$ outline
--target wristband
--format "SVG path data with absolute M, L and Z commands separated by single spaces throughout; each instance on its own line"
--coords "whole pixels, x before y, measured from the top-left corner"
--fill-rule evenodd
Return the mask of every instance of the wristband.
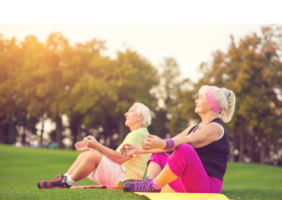
M 171 139 L 165 139 L 166 143 L 166 148 L 165 146 L 164 150 L 169 150 L 174 148 L 174 141 Z

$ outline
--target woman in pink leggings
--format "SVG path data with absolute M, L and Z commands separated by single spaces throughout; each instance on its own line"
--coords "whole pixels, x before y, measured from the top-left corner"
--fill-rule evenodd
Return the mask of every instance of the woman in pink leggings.
M 231 120 L 234 112 L 236 98 L 233 92 L 225 88 L 221 88 L 205 85 L 199 91 L 199 98 L 195 101 L 196 105 L 195 112 L 199 114 L 202 120 L 199 124 L 193 125 L 188 128 L 173 138 L 164 140 L 154 135 L 148 135 L 141 145 L 143 147 L 136 147 L 126 143 L 122 148 L 121 152 L 125 156 L 136 154 L 152 153 L 151 157 L 147 164 L 148 167 L 146 180 L 127 180 L 123 182 L 123 190 L 126 192 L 160 192 L 162 187 L 168 184 L 171 188 L 177 192 L 202 193 L 220 193 L 223 182 L 223 177 L 226 171 L 228 157 L 230 149 L 228 136 L 222 122 L 227 123 Z M 174 151 L 171 156 L 165 152 Z

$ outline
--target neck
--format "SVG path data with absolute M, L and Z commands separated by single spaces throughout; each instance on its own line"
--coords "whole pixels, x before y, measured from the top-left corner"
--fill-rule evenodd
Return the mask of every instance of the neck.
M 202 119 L 202 123 L 203 125 L 208 123 L 212 121 L 213 119 L 218 118 L 218 115 L 214 114 L 214 112 L 207 112 L 209 113 L 202 114 L 200 115 Z
M 141 128 L 145 127 L 139 124 L 135 124 L 129 127 L 131 131 L 131 132 L 136 130 L 140 128 Z

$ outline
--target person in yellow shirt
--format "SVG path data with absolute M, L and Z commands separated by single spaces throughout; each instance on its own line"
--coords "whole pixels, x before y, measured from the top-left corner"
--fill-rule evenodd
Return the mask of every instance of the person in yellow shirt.
M 49 181 L 40 181 L 37 185 L 39 189 L 65 188 L 69 188 L 78 181 L 86 177 L 102 185 L 116 185 L 119 180 L 132 179 L 137 179 L 141 180 L 146 168 L 146 164 L 149 159 L 151 154 L 134 154 L 128 157 L 123 156 L 120 151 L 123 145 L 128 143 L 138 147 L 149 133 L 147 128 L 151 123 L 151 116 L 149 108 L 141 103 L 136 103 L 125 113 L 126 119 L 125 125 L 129 127 L 131 131 L 120 145 L 115 151 L 101 144 L 92 136 L 88 136 L 83 139 L 83 142 L 78 142 L 75 146 L 77 150 L 82 152 L 77 158 L 76 160 L 65 174 L 61 174 L 56 178 Z

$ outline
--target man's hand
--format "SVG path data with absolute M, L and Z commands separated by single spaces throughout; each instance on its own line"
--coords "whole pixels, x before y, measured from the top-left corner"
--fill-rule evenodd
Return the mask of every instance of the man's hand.
M 136 154 L 137 152 L 137 147 L 131 144 L 127 143 L 128 144 L 124 144 L 120 150 L 122 155 L 127 157 L 133 154 Z
M 90 136 L 88 136 L 84 138 L 83 141 L 84 146 L 88 147 L 86 148 L 91 148 L 96 149 L 96 148 L 99 143 L 95 138 L 96 137 Z
M 81 152 L 90 150 L 90 148 L 87 148 L 84 144 L 83 142 L 77 142 L 75 145 L 75 147 L 77 151 L 81 151 Z
M 147 150 L 154 149 L 164 149 L 166 146 L 166 141 L 162 139 L 157 136 L 153 135 L 147 135 L 146 138 L 146 140 L 142 140 L 142 141 L 141 145 L 143 149 Z

